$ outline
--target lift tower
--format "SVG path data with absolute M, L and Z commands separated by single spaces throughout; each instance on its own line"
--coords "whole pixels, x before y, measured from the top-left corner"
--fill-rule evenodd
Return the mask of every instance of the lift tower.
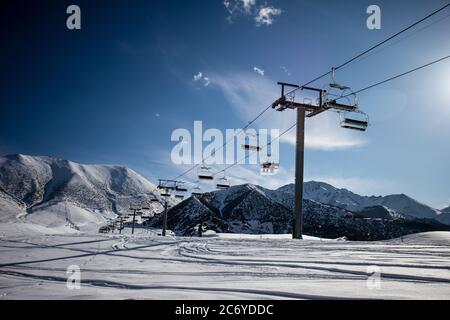
M 320 114 L 328 110 L 333 109 L 345 114 L 354 112 L 361 113 L 358 109 L 356 95 L 351 99 L 345 99 L 347 103 L 338 103 L 337 100 L 341 100 L 350 96 L 354 95 L 348 87 L 342 86 L 334 82 L 334 71 L 333 74 L 333 83 L 328 86 L 332 89 L 336 89 L 339 94 L 330 94 L 327 90 L 292 84 L 281 82 L 277 82 L 281 87 L 281 97 L 272 104 L 272 108 L 278 111 L 283 111 L 287 109 L 297 109 L 297 115 L 296 149 L 295 182 L 295 203 L 293 221 L 293 239 L 302 239 L 303 223 L 303 188 L 304 166 L 304 148 L 305 126 L 305 118 L 310 118 Z M 362 121 L 345 118 L 340 125 L 345 128 L 363 131 L 368 127 L 368 121 Z M 295 93 L 297 90 L 314 92 L 319 95 L 316 102 L 311 101 L 295 102 Z M 293 88 L 294 90 L 286 94 L 285 88 Z M 353 121 L 358 121 L 358 126 L 351 127 Z
M 184 182 L 175 180 L 159 179 L 159 183 L 157 188 L 162 191 L 161 196 L 166 198 L 164 202 L 163 225 L 163 229 L 161 235 L 166 237 L 167 225 L 168 202 L 167 198 L 170 198 L 172 192 L 176 192 L 175 197 L 179 199 L 184 198 L 182 194 L 188 191 L 184 186 Z

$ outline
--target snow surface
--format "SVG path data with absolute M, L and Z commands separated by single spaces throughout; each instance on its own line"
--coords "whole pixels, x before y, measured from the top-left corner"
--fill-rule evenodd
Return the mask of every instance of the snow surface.
M 129 229 L 124 230 L 124 234 L 105 235 L 84 233 L 58 234 L 58 230 L 39 227 L 35 230 L 25 223 L 0 223 L 0 299 L 347 299 L 450 299 L 450 232 L 440 232 L 418 234 L 384 242 L 356 242 L 318 239 L 308 237 L 304 240 L 291 240 L 289 235 L 247 235 L 206 233 L 204 238 L 157 237 L 159 230 L 137 229 L 136 236 L 131 236 Z M 81 269 L 81 290 L 68 290 L 66 284 L 66 270 L 69 265 L 78 265 Z M 368 267 L 375 265 L 381 268 L 381 281 L 379 290 L 367 287 Z

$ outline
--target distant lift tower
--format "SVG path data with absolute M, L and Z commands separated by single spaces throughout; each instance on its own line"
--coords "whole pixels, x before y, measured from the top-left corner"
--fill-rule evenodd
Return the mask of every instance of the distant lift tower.
M 295 193 L 294 221 L 293 230 L 293 239 L 302 239 L 303 223 L 303 209 L 302 211 L 303 191 L 304 161 L 304 149 L 305 117 L 310 118 L 320 114 L 328 110 L 336 110 L 343 116 L 341 120 L 341 127 L 361 131 L 365 131 L 368 126 L 368 119 L 367 115 L 358 109 L 356 96 L 348 87 L 342 86 L 334 82 L 334 70 L 333 73 L 333 82 L 327 88 L 321 89 L 280 82 L 277 84 L 281 86 L 281 97 L 272 104 L 272 107 L 278 111 L 283 111 L 287 109 L 297 109 L 296 158 Z M 318 99 L 314 102 L 310 99 L 305 99 L 301 102 L 295 102 L 295 92 L 299 90 L 304 91 L 309 91 L 318 94 Z M 363 119 L 351 119 L 346 116 L 349 114 L 359 114 L 359 117 L 363 116 Z M 294 88 L 294 90 L 288 93 L 284 92 L 286 88 Z
M 161 196 L 165 199 L 164 204 L 163 223 L 163 227 L 161 235 L 166 237 L 167 225 L 167 216 L 169 207 L 168 206 L 168 202 L 167 198 L 171 198 L 171 192 L 175 192 L 175 198 L 180 199 L 184 199 L 184 193 L 188 191 L 184 186 L 184 182 L 182 181 L 171 180 L 163 179 L 159 179 L 158 189 L 161 190 Z

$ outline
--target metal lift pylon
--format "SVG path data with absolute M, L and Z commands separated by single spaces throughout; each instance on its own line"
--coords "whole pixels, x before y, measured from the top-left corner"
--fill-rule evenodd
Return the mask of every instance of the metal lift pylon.
M 281 87 L 281 97 L 272 104 L 272 108 L 281 111 L 288 109 L 297 109 L 296 154 L 296 159 L 295 166 L 296 170 L 295 177 L 295 201 L 293 225 L 293 239 L 303 239 L 302 235 L 303 229 L 303 190 L 304 168 L 305 122 L 305 118 L 311 118 L 331 109 L 337 110 L 343 112 L 358 112 L 358 105 L 348 105 L 337 102 L 337 99 L 323 99 L 326 95 L 326 90 L 281 82 L 277 82 Z M 304 90 L 319 93 L 318 104 L 308 103 L 303 103 L 295 102 L 295 95 L 291 94 L 297 90 Z M 286 94 L 285 88 L 294 88 L 294 91 Z

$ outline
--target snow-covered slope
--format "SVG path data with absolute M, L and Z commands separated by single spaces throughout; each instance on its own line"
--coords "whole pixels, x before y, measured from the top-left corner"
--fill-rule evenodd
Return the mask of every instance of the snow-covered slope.
M 95 229 L 107 219 L 127 212 L 130 206 L 148 205 L 153 197 L 159 197 L 152 192 L 156 187 L 144 178 L 128 168 L 118 166 L 96 165 L 82 165 L 70 161 L 57 159 L 49 157 L 41 157 L 18 155 L 0 157 L 0 222 L 12 222 L 17 220 L 57 227 L 67 223 L 72 224 L 82 229 Z
M 322 203 L 337 206 L 352 211 L 361 211 L 368 207 L 381 206 L 394 210 L 402 215 L 417 218 L 437 219 L 439 211 L 423 204 L 403 194 L 398 195 L 378 196 L 361 196 L 346 189 L 339 189 L 322 182 L 311 181 L 304 184 L 304 198 L 316 201 Z M 291 184 L 280 188 L 279 191 L 294 193 L 294 185 Z

